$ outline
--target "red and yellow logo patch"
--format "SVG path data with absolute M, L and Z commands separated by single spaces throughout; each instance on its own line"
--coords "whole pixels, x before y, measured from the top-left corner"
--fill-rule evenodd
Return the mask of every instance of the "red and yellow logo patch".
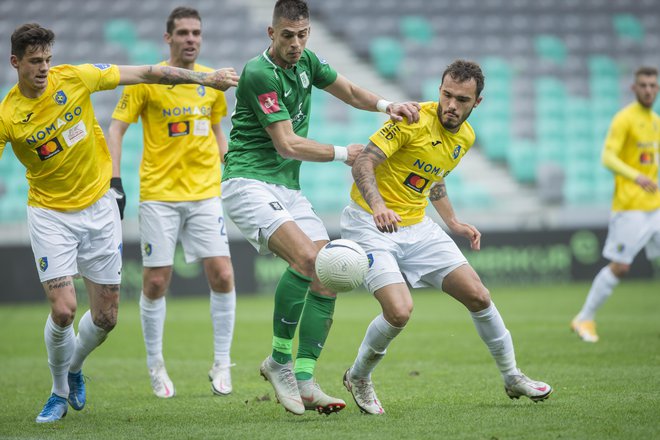
M 53 138 L 35 149 L 39 157 L 43 161 L 49 159 L 63 150 L 62 146 L 57 138 Z
M 428 184 L 429 180 L 414 173 L 410 173 L 403 183 L 406 186 L 419 193 L 422 193 Z
M 188 135 L 190 132 L 190 125 L 189 121 L 184 121 L 180 122 L 174 122 L 168 124 L 168 131 L 170 137 L 176 137 Z

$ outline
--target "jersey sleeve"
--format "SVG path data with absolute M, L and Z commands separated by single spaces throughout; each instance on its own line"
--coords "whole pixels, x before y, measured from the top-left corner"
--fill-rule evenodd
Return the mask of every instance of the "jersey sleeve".
M 115 89 L 119 84 L 120 76 L 118 66 L 109 64 L 82 64 L 84 65 L 72 66 L 76 71 L 78 75 L 91 93 L 98 91 Z
M 615 173 L 623 176 L 631 180 L 635 180 L 640 173 L 619 158 L 619 154 L 624 146 L 629 129 L 629 120 L 624 113 L 620 113 L 614 117 L 606 137 L 602 157 L 602 163 L 608 168 Z
M 313 78 L 313 85 L 319 89 L 323 89 L 336 81 L 338 75 L 336 71 L 329 65 L 327 61 L 319 57 L 313 52 L 309 50 L 309 56 Z
M 217 91 L 217 97 L 214 103 L 212 108 L 212 112 L 211 123 L 214 124 L 220 123 L 223 117 L 227 116 L 227 105 L 225 96 L 223 92 Z
M 8 141 L 8 135 L 5 124 L 4 120 L 0 117 L 0 157 L 1 159 L 4 150 Z
M 112 118 L 128 123 L 136 123 L 143 110 L 146 101 L 145 99 L 146 91 L 144 85 L 139 84 L 133 85 L 125 86 L 121 96 L 112 114 Z
M 416 124 L 409 125 L 404 121 L 400 122 L 390 121 L 385 122 L 381 129 L 369 138 L 372 143 L 379 147 L 387 157 L 391 156 L 404 145 L 408 144 L 412 137 L 412 131 L 411 127 L 418 125 Z
M 284 120 L 290 120 L 291 116 L 281 100 L 283 95 L 282 85 L 273 71 L 267 70 L 249 70 L 244 73 L 238 86 L 239 90 L 243 86 L 243 97 L 247 106 L 253 111 L 262 127 L 266 127 L 272 123 Z

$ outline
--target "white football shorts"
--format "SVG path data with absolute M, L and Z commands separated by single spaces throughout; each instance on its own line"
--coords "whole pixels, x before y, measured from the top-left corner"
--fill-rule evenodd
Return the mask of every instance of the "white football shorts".
M 253 179 L 235 178 L 222 182 L 222 199 L 228 209 L 228 215 L 244 236 L 261 255 L 270 253 L 268 246 L 269 239 L 282 224 L 293 220 L 312 241 L 330 240 L 325 227 L 308 200 L 299 190 L 293 190 L 280 185 L 272 184 Z
M 624 264 L 631 264 L 641 249 L 645 247 L 646 255 L 649 260 L 660 257 L 660 209 L 652 211 L 626 211 L 612 212 L 610 218 L 607 238 L 603 250 L 603 256 L 613 262 Z
M 218 196 L 198 201 L 174 202 L 144 201 L 139 204 L 139 223 L 143 267 L 164 267 L 173 265 L 177 239 L 181 241 L 183 248 L 186 262 L 190 263 L 205 258 L 220 256 L 230 256 L 228 240 L 223 212 L 222 202 Z
M 387 233 L 379 232 L 371 215 L 353 202 L 343 210 L 341 218 L 341 238 L 353 240 L 362 246 L 369 258 L 370 267 L 365 279 L 366 288 L 372 293 L 387 285 L 407 282 L 413 288 L 433 287 L 441 289 L 444 278 L 455 269 L 467 263 L 466 259 L 455 243 L 441 227 L 427 216 L 418 224 L 399 228 L 399 232 Z
M 116 199 L 118 194 L 111 188 L 100 199 L 90 206 L 80 211 L 59 211 L 29 206 L 27 210 L 27 220 L 31 244 L 40 281 L 44 282 L 59 277 L 80 275 L 98 284 L 120 284 L 122 264 L 122 241 L 121 222 Z

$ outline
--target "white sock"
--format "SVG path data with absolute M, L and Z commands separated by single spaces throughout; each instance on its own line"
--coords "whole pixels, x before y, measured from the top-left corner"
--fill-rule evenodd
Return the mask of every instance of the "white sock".
M 142 327 L 147 356 L 147 365 L 150 370 L 160 364 L 164 364 L 164 360 L 162 352 L 162 345 L 166 312 L 166 304 L 165 297 L 153 300 L 149 299 L 142 292 L 139 303 Z
M 214 342 L 214 363 L 218 363 L 222 365 L 227 365 L 231 364 L 230 353 L 233 335 L 235 318 L 236 298 L 235 289 L 227 293 L 210 292 L 210 313 L 213 326 Z
M 372 321 L 368 327 L 364 338 L 359 348 L 357 356 L 350 370 L 351 377 L 356 378 L 370 378 L 371 374 L 385 354 L 388 346 L 397 335 L 402 331 L 404 327 L 395 327 L 388 323 L 381 313 Z
M 597 311 L 611 295 L 613 290 L 620 281 L 607 265 L 601 269 L 594 279 L 594 280 L 584 304 L 580 312 L 577 317 L 578 320 L 593 320 Z
M 108 332 L 94 324 L 90 310 L 88 310 L 81 319 L 78 325 L 78 333 L 76 340 L 75 348 L 68 371 L 75 373 L 81 370 L 84 361 L 93 350 L 104 342 L 107 337 Z
M 61 327 L 54 322 L 49 313 L 44 331 L 44 337 L 47 351 L 49 368 L 50 368 L 53 384 L 51 392 L 61 397 L 68 398 L 69 391 L 68 378 L 69 365 L 75 348 L 75 334 L 72 323 L 65 327 Z
M 510 333 L 506 328 L 501 316 L 498 311 L 492 301 L 489 307 L 478 312 L 470 312 L 478 334 L 487 346 L 499 369 L 503 376 L 514 374 L 518 374 L 519 370 L 517 369 L 513 344 Z

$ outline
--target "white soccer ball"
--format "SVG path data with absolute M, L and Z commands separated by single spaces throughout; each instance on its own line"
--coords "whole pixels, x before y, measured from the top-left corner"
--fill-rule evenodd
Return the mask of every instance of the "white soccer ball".
M 324 286 L 335 292 L 346 292 L 354 289 L 364 282 L 364 279 L 369 267 L 369 263 L 368 258 L 365 252 L 358 244 L 353 241 L 345 239 L 338 239 L 329 242 L 321 249 L 317 256 L 315 264 L 316 275 Z

